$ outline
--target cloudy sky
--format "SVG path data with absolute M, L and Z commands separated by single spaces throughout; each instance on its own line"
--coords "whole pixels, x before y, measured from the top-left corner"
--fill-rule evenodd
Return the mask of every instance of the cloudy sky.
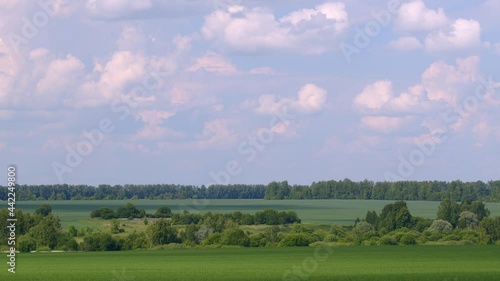
M 18 165 L 18 182 L 29 184 L 69 183 L 74 184 L 176 183 L 197 185 L 215 183 L 267 183 L 273 180 L 286 180 L 294 184 L 308 184 L 314 181 L 350 178 L 354 180 L 483 180 L 498 179 L 500 130 L 500 73 L 498 67 L 500 56 L 500 0 L 383 1 L 348 0 L 333 2 L 310 0 L 273 1 L 253 0 L 89 0 L 83 1 L 55 0 L 28 1 L 0 0 L 0 163 Z

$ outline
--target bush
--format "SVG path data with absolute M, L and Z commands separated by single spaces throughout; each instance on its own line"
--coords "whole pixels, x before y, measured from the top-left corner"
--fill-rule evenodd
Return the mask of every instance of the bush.
M 250 247 L 265 247 L 267 244 L 267 240 L 264 236 L 263 234 L 253 234 L 249 236 L 250 243 Z
M 250 241 L 248 237 L 244 232 L 243 230 L 235 228 L 231 228 L 225 230 L 222 235 L 221 242 L 222 245 L 235 246 L 242 246 L 247 247 L 250 245 Z
M 30 252 L 35 250 L 36 248 L 36 242 L 31 236 L 25 235 L 21 235 L 23 236 L 20 236 L 17 242 L 18 247 L 17 247 L 20 252 Z
M 381 237 L 379 241 L 380 245 L 398 245 L 397 239 L 390 235 L 383 235 L 385 236 Z
M 305 234 L 301 233 L 291 233 L 286 236 L 280 241 L 279 246 L 283 247 L 296 246 L 307 246 L 311 243 L 313 242 L 309 236 Z
M 329 234 L 325 237 L 324 241 L 327 242 L 337 242 L 339 240 L 336 235 L 330 234 Z
M 217 233 L 219 232 L 211 234 L 208 237 L 203 240 L 201 244 L 202 246 L 215 245 L 219 245 L 222 237 L 221 233 Z
M 450 232 L 453 228 L 452 224 L 447 221 L 439 219 L 435 220 L 434 220 L 432 224 L 429 228 L 429 230 L 434 231 L 441 233 L 443 233 Z
M 413 245 L 417 244 L 417 236 L 410 232 L 411 233 L 406 233 L 401 239 L 401 244 L 406 245 Z

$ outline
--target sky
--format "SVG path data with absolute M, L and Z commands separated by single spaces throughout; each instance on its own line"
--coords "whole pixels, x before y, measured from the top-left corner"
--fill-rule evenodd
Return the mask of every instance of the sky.
M 224 184 L 259 184 L 287 180 L 291 184 L 308 184 L 322 180 L 341 179 L 384 181 L 409 180 L 497 180 L 500 163 L 500 75 L 498 67 L 500 56 L 500 0 L 377 1 L 347 0 L 343 1 L 183 0 L 46 0 L 34 1 L 0 0 L 0 166 L 17 165 L 19 184 L 149 184 L 164 183 L 197 185 Z

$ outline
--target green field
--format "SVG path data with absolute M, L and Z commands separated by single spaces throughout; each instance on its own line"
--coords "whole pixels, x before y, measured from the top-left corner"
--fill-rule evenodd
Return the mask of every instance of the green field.
M 67 228 L 71 223 L 77 227 L 89 225 L 89 219 L 90 211 L 105 206 L 115 209 L 130 201 L 139 208 L 143 208 L 149 213 L 153 213 L 161 206 L 167 205 L 175 212 L 186 210 L 193 212 L 232 212 L 238 210 L 242 212 L 251 213 L 268 208 L 273 208 L 279 210 L 294 210 L 305 223 L 325 224 L 329 225 L 334 223 L 351 225 L 357 217 L 364 218 L 368 210 L 376 210 L 379 214 L 384 206 L 395 201 L 377 200 L 270 200 L 248 199 L 216 199 L 207 201 L 208 204 L 193 205 L 193 200 L 115 200 L 111 201 L 95 200 L 71 201 L 19 201 L 16 206 L 23 211 L 32 212 L 42 204 L 49 204 L 53 206 L 53 211 L 60 216 L 63 228 Z M 406 201 L 412 215 L 435 219 L 439 202 L 419 201 Z M 493 216 L 500 216 L 500 203 L 486 203 Z
M 316 257 L 327 257 L 322 260 L 315 258 L 313 247 L 292 248 L 236 248 L 214 249 L 189 249 L 154 251 L 71 253 L 23 254 L 18 257 L 17 274 L 7 273 L 6 264 L 0 274 L 0 280 L 64 280 L 81 281 L 170 280 L 200 280 L 229 281 L 246 280 L 251 281 L 270 280 L 359 280 L 402 281 L 408 280 L 437 281 L 456 281 L 460 280 L 477 281 L 500 280 L 500 248 L 496 246 L 395 246 L 379 247 L 375 246 L 361 247 L 336 247 L 327 252 L 325 248 L 321 248 Z M 292 272 L 284 279 L 286 271 L 292 270 L 294 266 L 301 268 L 302 278 Z

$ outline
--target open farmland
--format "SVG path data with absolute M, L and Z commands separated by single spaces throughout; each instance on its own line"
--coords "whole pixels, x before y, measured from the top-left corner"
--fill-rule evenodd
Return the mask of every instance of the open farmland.
M 194 200 L 114 200 L 110 201 L 102 200 L 60 201 L 19 201 L 17 207 L 26 212 L 32 212 L 42 204 L 50 204 L 53 208 L 53 212 L 60 216 L 63 228 L 67 228 L 71 224 L 79 227 L 88 225 L 92 227 L 89 217 L 91 210 L 97 209 L 101 207 L 108 207 L 116 209 L 128 202 L 135 204 L 139 209 L 143 208 L 149 213 L 154 213 L 160 206 L 169 206 L 173 212 L 180 212 L 184 210 L 203 213 L 207 212 L 224 213 L 238 211 L 245 213 L 252 213 L 268 208 L 280 210 L 295 210 L 304 223 L 325 224 L 340 224 L 351 225 L 357 217 L 364 218 L 368 210 L 374 210 L 379 213 L 384 206 L 395 201 L 381 200 L 270 200 L 248 199 L 227 199 L 209 200 L 204 204 L 193 205 Z M 412 215 L 435 219 L 439 202 L 423 201 L 406 201 Z M 500 216 L 500 203 L 486 203 L 487 208 L 491 211 L 491 216 Z
M 329 256 L 323 260 L 314 260 L 314 247 L 284 248 L 232 248 L 210 249 L 186 249 L 155 251 L 148 251 L 24 254 L 20 255 L 16 275 L 8 278 L 6 269 L 0 272 L 0 280 L 31 280 L 36 281 L 55 280 L 92 281 L 129 280 L 200 280 L 229 281 L 246 280 L 250 281 L 271 280 L 361 280 L 400 281 L 411 280 L 434 281 L 456 281 L 460 280 L 475 281 L 495 281 L 500 279 L 500 248 L 496 246 L 407 246 L 364 247 L 341 247 L 329 248 L 330 252 L 324 248 L 319 252 L 321 256 Z M 298 273 L 293 273 L 293 266 L 301 268 Z M 309 267 L 307 261 L 317 261 Z

